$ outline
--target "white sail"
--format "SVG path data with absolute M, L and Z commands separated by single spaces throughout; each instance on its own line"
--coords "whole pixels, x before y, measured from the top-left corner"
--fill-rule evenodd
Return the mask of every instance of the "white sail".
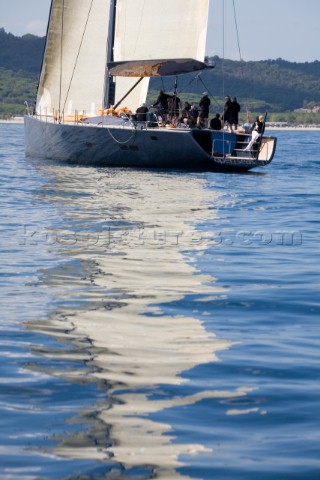
M 209 0 L 117 0 L 116 33 L 114 47 L 114 61 L 129 60 L 163 59 L 178 58 L 192 58 L 203 61 L 205 52 Z
M 84 111 L 88 114 L 94 113 L 103 106 L 104 94 L 104 83 L 106 64 L 110 0 L 53 0 L 49 22 L 46 47 L 38 91 L 36 109 L 37 113 L 52 115 L 53 110 L 66 114 L 80 113 Z
M 53 0 L 49 22 L 46 47 L 38 91 L 36 108 L 37 114 L 50 115 L 54 112 L 65 115 L 77 113 L 95 114 L 98 109 L 104 107 L 105 76 L 107 59 L 108 42 L 112 35 L 108 31 L 111 0 Z M 209 0 L 125 0 L 117 0 L 114 46 L 114 61 L 192 58 L 200 61 L 204 60 Z M 134 111 L 146 99 L 149 82 L 149 78 L 144 78 L 136 88 L 123 101 L 119 106 L 125 106 Z M 137 78 L 128 78 L 116 77 L 116 104 L 125 95 L 136 82 Z
M 116 29 L 114 47 L 114 61 L 180 58 L 191 58 L 204 61 L 207 28 L 209 0 L 117 0 Z M 132 110 L 145 100 L 148 87 L 149 79 L 145 78 L 133 92 L 123 101 L 122 106 L 127 106 Z M 125 94 L 136 81 L 136 78 L 126 78 L 116 77 L 116 102 Z

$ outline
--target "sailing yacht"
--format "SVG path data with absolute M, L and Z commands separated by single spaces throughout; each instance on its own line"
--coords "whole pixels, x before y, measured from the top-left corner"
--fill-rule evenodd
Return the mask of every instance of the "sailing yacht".
M 184 125 L 163 125 L 154 112 L 143 122 L 136 122 L 132 114 L 141 103 L 146 101 L 150 77 L 175 76 L 190 72 L 200 72 L 213 66 L 204 60 L 208 17 L 209 0 L 82 0 L 52 0 L 49 17 L 45 48 L 34 110 L 25 116 L 25 151 L 27 156 L 98 166 L 172 169 L 185 169 L 215 171 L 244 171 L 271 163 L 276 147 L 276 138 L 263 135 L 256 144 L 254 150 L 244 151 L 250 140 L 250 135 L 208 129 L 188 128 Z

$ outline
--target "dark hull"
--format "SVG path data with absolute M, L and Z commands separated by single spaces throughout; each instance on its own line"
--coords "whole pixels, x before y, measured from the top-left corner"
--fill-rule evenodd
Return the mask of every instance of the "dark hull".
M 271 161 L 273 155 L 266 161 L 256 161 L 252 159 L 238 159 L 234 157 L 213 153 L 213 137 L 214 133 L 209 130 L 172 129 L 168 128 L 140 128 L 116 126 L 107 127 L 77 124 L 61 124 L 43 121 L 27 115 L 25 119 L 25 148 L 26 156 L 56 160 L 83 165 L 123 167 L 169 169 L 176 169 L 243 172 L 259 166 L 263 166 Z M 233 134 L 225 133 L 226 137 Z

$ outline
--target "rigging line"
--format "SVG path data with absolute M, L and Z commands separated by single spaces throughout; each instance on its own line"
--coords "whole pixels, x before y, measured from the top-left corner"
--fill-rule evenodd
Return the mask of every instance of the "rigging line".
M 64 7 L 65 3 L 64 0 L 63 0 L 62 4 L 61 21 L 61 27 L 60 46 L 60 70 L 59 89 L 59 117 L 61 120 L 61 105 L 62 87 L 62 65 L 63 49 L 63 45 L 64 25 Z
M 222 53 L 223 51 L 222 60 L 222 90 L 223 98 L 225 98 L 225 71 L 224 67 L 225 55 L 225 9 L 224 0 L 222 0 Z M 225 130 L 223 126 L 222 135 L 223 140 L 222 142 L 223 146 L 222 151 L 224 158 L 226 153 L 225 150 Z M 223 110 L 223 115 L 224 115 L 224 111 Z M 223 121 L 224 120 L 224 116 L 223 117 Z
M 63 106 L 63 112 L 67 101 L 71 86 L 77 64 L 79 58 L 80 52 L 83 42 L 88 23 L 92 8 L 93 4 L 93 0 L 91 0 L 91 2 L 87 16 L 84 28 L 79 46 L 79 48 L 77 54 L 76 59 L 72 73 L 69 84 L 65 99 Z
M 192 78 L 191 79 L 191 80 L 180 89 L 179 89 L 178 93 L 180 94 L 185 92 L 189 85 L 191 85 L 192 82 L 197 81 L 199 76 L 200 76 L 202 72 L 199 73 Z
M 193 82 L 198 80 L 203 72 L 201 71 L 198 73 L 192 78 L 191 79 L 186 85 L 185 83 L 185 86 L 179 90 L 179 93 L 183 93 L 189 86 Z
M 200 74 L 200 73 L 198 74 L 189 81 L 183 88 L 179 90 L 179 93 L 183 93 L 188 86 L 194 81 L 195 81 Z
M 201 71 L 201 72 L 195 75 L 188 83 L 183 86 L 183 88 L 179 89 L 178 92 L 180 94 L 185 92 L 189 85 L 191 85 L 191 83 L 195 81 L 200 80 L 202 81 L 202 79 L 200 79 L 200 75 L 204 72 Z M 204 84 L 203 84 L 205 88 L 211 96 L 212 96 L 210 92 L 205 86 Z
M 234 18 L 236 30 L 237 40 L 239 54 L 240 66 L 240 73 L 243 80 L 245 78 L 244 71 L 244 65 L 241 53 L 240 45 L 239 34 L 238 28 L 236 11 L 235 4 L 234 0 L 233 0 L 233 4 Z M 247 122 L 250 122 L 250 118 L 248 106 L 246 104 L 245 106 L 246 110 Z
M 219 103 L 214 97 L 210 91 L 205 84 L 199 74 L 198 76 L 198 80 L 200 80 L 203 85 L 205 89 L 209 94 L 210 96 L 216 104 L 219 108 L 220 107 Z
M 239 58 L 241 62 L 242 60 L 242 59 L 240 47 L 239 35 L 237 22 L 237 18 L 236 13 L 235 4 L 234 0 L 233 0 L 233 4 L 234 16 L 236 30 L 237 40 L 239 54 Z
M 225 81 L 224 70 L 225 50 L 225 17 L 224 4 L 224 0 L 222 0 L 222 89 L 223 99 L 225 96 L 225 86 L 224 79 Z

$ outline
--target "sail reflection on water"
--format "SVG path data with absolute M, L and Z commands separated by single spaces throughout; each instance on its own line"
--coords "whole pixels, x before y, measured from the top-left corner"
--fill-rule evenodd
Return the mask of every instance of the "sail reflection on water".
M 149 465 L 157 472 L 157 478 L 191 478 L 178 473 L 177 468 L 183 466 L 180 456 L 205 451 L 205 446 L 198 444 L 183 444 L 173 440 L 172 426 L 152 419 L 152 414 L 170 408 L 193 404 L 205 398 L 222 399 L 246 395 L 246 389 L 197 391 L 189 395 L 170 396 L 164 393 L 166 386 L 187 383 L 185 372 L 197 366 L 217 361 L 217 353 L 230 347 L 231 342 L 218 338 L 207 330 L 195 312 L 181 313 L 176 303 L 193 295 L 202 296 L 204 301 L 212 301 L 222 293 L 215 285 L 215 279 L 196 270 L 194 263 L 195 257 L 205 251 L 210 240 L 207 232 L 198 232 L 196 225 L 214 218 L 216 210 L 208 207 L 223 201 L 207 187 L 202 176 L 119 170 L 108 171 L 63 167 L 59 174 L 55 168 L 47 172 L 52 177 L 42 192 L 63 211 L 63 225 L 55 225 L 48 234 L 59 240 L 49 247 L 62 261 L 59 266 L 42 272 L 42 281 L 61 294 L 58 311 L 45 321 L 30 323 L 28 328 L 56 336 L 73 347 L 67 358 L 83 359 L 89 368 L 85 371 L 53 372 L 82 382 L 85 375 L 107 389 L 105 401 L 92 407 L 91 418 L 95 418 L 97 431 L 105 428 L 104 441 L 93 444 L 90 438 L 76 433 L 62 440 L 54 449 L 54 454 L 69 458 L 90 458 L 114 462 L 127 468 Z M 89 241 L 68 242 L 75 232 Z M 40 352 L 50 356 L 64 353 Z M 72 271 L 81 265 L 81 271 Z

